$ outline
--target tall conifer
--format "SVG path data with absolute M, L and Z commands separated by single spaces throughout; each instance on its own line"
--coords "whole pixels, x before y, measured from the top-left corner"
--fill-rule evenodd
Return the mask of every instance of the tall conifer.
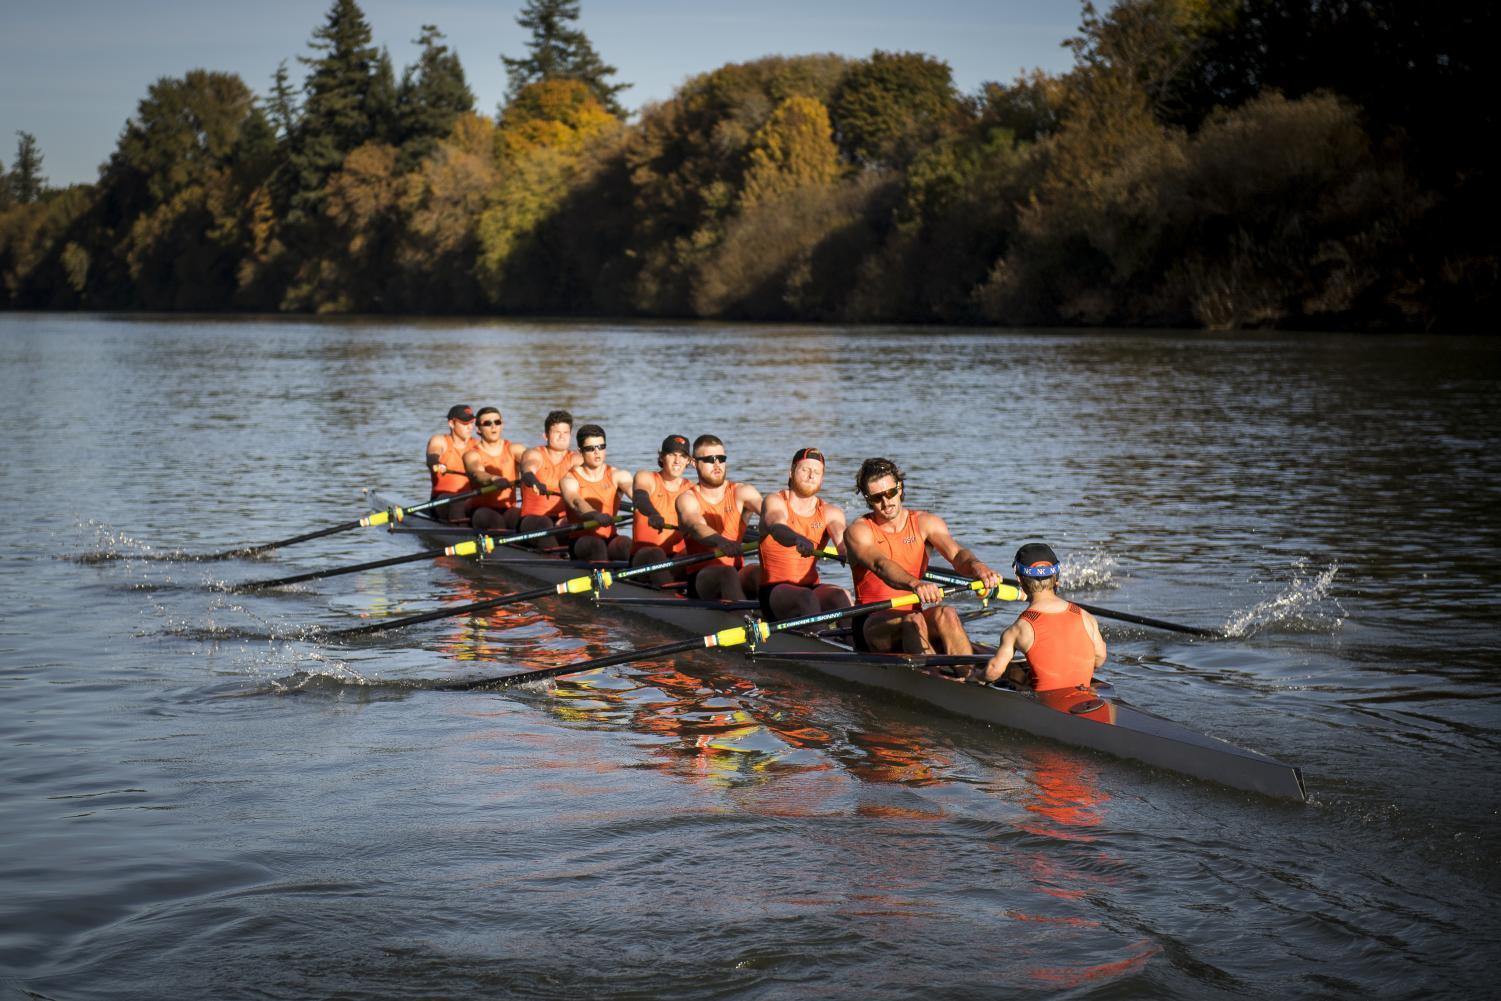
M 321 54 L 298 59 L 312 69 L 304 84 L 304 101 L 290 156 L 295 190 L 287 222 L 302 226 L 317 218 L 325 197 L 324 187 L 329 176 L 339 167 L 347 153 L 380 133 L 382 123 L 372 119 L 372 96 L 380 96 L 381 53 L 371 43 L 371 29 L 355 0 L 333 0 L 323 25 L 316 29 L 309 47 Z
M 614 115 L 623 118 L 624 110 L 615 96 L 632 85 L 610 83 L 605 79 L 616 74 L 616 68 L 603 63 L 583 31 L 570 25 L 578 20 L 580 7 L 578 0 L 529 0 L 516 20 L 518 24 L 531 32 L 527 55 L 519 58 L 501 56 L 509 77 L 507 101 L 514 99 L 526 85 L 541 81 L 560 79 L 574 79 L 585 83 L 597 99 Z
M 40 172 L 43 159 L 33 134 L 23 131 L 16 131 L 18 139 L 14 165 L 9 175 L 4 176 L 10 193 L 16 202 L 27 204 L 37 201 L 46 190 L 47 180 Z
M 409 169 L 429 154 L 440 139 L 449 133 L 457 117 L 473 109 L 474 99 L 457 54 L 440 42 L 445 36 L 433 25 L 424 25 L 417 42 L 422 48 L 417 65 L 406 67 L 398 94 L 399 138 L 402 169 Z

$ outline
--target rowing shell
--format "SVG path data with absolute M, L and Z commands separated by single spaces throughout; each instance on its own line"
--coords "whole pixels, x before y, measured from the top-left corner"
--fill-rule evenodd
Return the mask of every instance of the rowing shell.
M 1270 757 L 1197 732 L 1115 698 L 1088 691 L 1061 698 L 996 686 L 960 684 L 927 674 L 899 655 L 880 661 L 848 660 L 851 647 L 822 637 L 789 631 L 776 633 L 750 655 L 767 656 L 860 685 L 895 692 L 960 716 L 1136 761 L 1236 788 L 1279 798 L 1306 801 L 1306 792 L 1300 770 Z M 728 612 L 710 603 L 690 601 L 642 583 L 626 580 L 617 582 L 597 598 L 599 605 L 614 605 L 702 636 L 745 623 L 743 608 Z M 559 561 L 556 568 L 536 559 L 536 551 L 499 546 L 478 561 L 481 566 L 540 583 L 555 584 L 580 575 L 579 565 Z M 417 536 L 429 543 L 474 535 L 470 530 L 443 525 L 424 515 L 409 515 L 390 531 Z M 392 503 L 373 492 L 369 497 L 376 509 Z

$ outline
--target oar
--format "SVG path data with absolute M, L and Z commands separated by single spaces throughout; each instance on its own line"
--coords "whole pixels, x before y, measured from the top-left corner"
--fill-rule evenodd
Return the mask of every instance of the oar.
M 502 536 L 486 535 L 450 546 L 427 550 L 418 553 L 278 578 L 249 582 L 233 587 L 237 591 L 251 591 L 408 563 L 446 556 L 471 556 L 490 553 L 498 546 L 520 543 L 600 525 L 600 521 L 578 524 L 570 523 L 527 533 Z M 621 515 L 611 523 L 618 524 L 630 517 Z
M 439 691 L 464 691 L 493 686 L 505 687 L 565 675 L 585 673 L 606 667 L 683 652 L 693 649 L 740 646 L 769 639 L 773 633 L 862 614 L 920 604 L 918 594 L 910 593 L 879 601 L 837 609 L 792 619 L 769 622 L 759 619 L 703 636 L 654 647 L 614 654 L 582 662 L 496 677 L 478 679 L 435 686 Z M 983 590 L 983 585 L 978 581 L 963 586 L 973 590 Z M 944 594 L 962 587 L 944 587 Z
M 409 507 L 397 507 L 383 511 L 372 512 L 358 519 L 269 543 L 241 547 L 199 557 L 203 560 L 221 560 L 253 555 L 358 528 L 384 525 L 391 521 L 401 521 L 406 514 L 424 511 L 443 504 L 464 500 L 494 492 L 500 488 L 500 482 L 496 481 L 472 491 L 436 499 Z
M 591 592 L 597 588 L 608 588 L 616 580 L 646 575 L 656 571 L 717 559 L 721 554 L 715 551 L 704 553 L 692 553 L 651 564 L 647 564 L 617 573 L 602 571 L 569 579 L 555 585 L 549 585 L 526 591 L 516 592 L 472 603 L 336 631 L 328 634 L 329 639 L 340 639 L 380 632 L 444 618 L 459 616 L 547 596 Z
M 1221 631 L 1185 625 L 1148 617 L 1117 611 L 1078 601 L 1072 601 L 1076 606 L 1097 616 L 1161 629 L 1186 634 L 1207 637 L 1224 638 L 1225 634 Z M 958 575 L 939 570 L 930 570 L 923 575 L 934 582 L 952 584 L 961 583 L 969 579 Z M 1017 592 L 1018 597 L 1004 600 L 1023 600 L 1025 596 Z M 1017 583 L 1008 579 L 1006 583 L 1012 585 Z

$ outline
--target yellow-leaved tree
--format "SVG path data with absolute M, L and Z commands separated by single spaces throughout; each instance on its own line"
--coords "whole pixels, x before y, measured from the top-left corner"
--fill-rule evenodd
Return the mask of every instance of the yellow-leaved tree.
M 495 156 L 500 176 L 478 226 L 480 250 L 476 269 L 485 297 L 503 309 L 535 299 L 534 294 L 517 286 L 546 269 L 526 268 L 528 255 L 537 250 L 534 237 L 539 226 L 556 210 L 569 191 L 589 143 L 618 129 L 620 124 L 579 80 L 551 79 L 527 85 L 503 111 L 495 137 Z
M 839 175 L 838 149 L 833 140 L 828 111 L 822 102 L 813 97 L 793 95 L 777 106 L 766 122 L 754 135 L 741 196 L 741 208 L 748 208 L 801 188 L 831 184 Z

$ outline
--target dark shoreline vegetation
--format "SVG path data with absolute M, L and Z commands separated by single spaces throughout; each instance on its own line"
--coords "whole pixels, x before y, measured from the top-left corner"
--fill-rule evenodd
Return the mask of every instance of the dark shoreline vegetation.
M 1122 0 L 1102 12 L 1085 3 L 1072 70 L 958 93 L 945 62 L 917 53 L 772 57 L 702 73 L 628 123 L 619 113 L 619 85 L 576 26 L 577 2 L 532 0 L 518 20 L 533 33 L 527 56 L 506 60 L 512 88 L 497 117 L 476 113 L 463 69 L 436 29 L 424 25 L 420 60 L 397 77 L 354 0 L 335 0 L 313 37 L 300 90 L 281 66 L 264 98 L 234 75 L 199 69 L 152 84 L 95 183 L 47 190 L 27 134 L 0 191 L 0 308 L 129 311 L 628 316 L 777 321 L 1484 332 L 1496 328 L 1498 194 L 1493 146 L 1496 16 L 1491 5 L 1311 0 Z

